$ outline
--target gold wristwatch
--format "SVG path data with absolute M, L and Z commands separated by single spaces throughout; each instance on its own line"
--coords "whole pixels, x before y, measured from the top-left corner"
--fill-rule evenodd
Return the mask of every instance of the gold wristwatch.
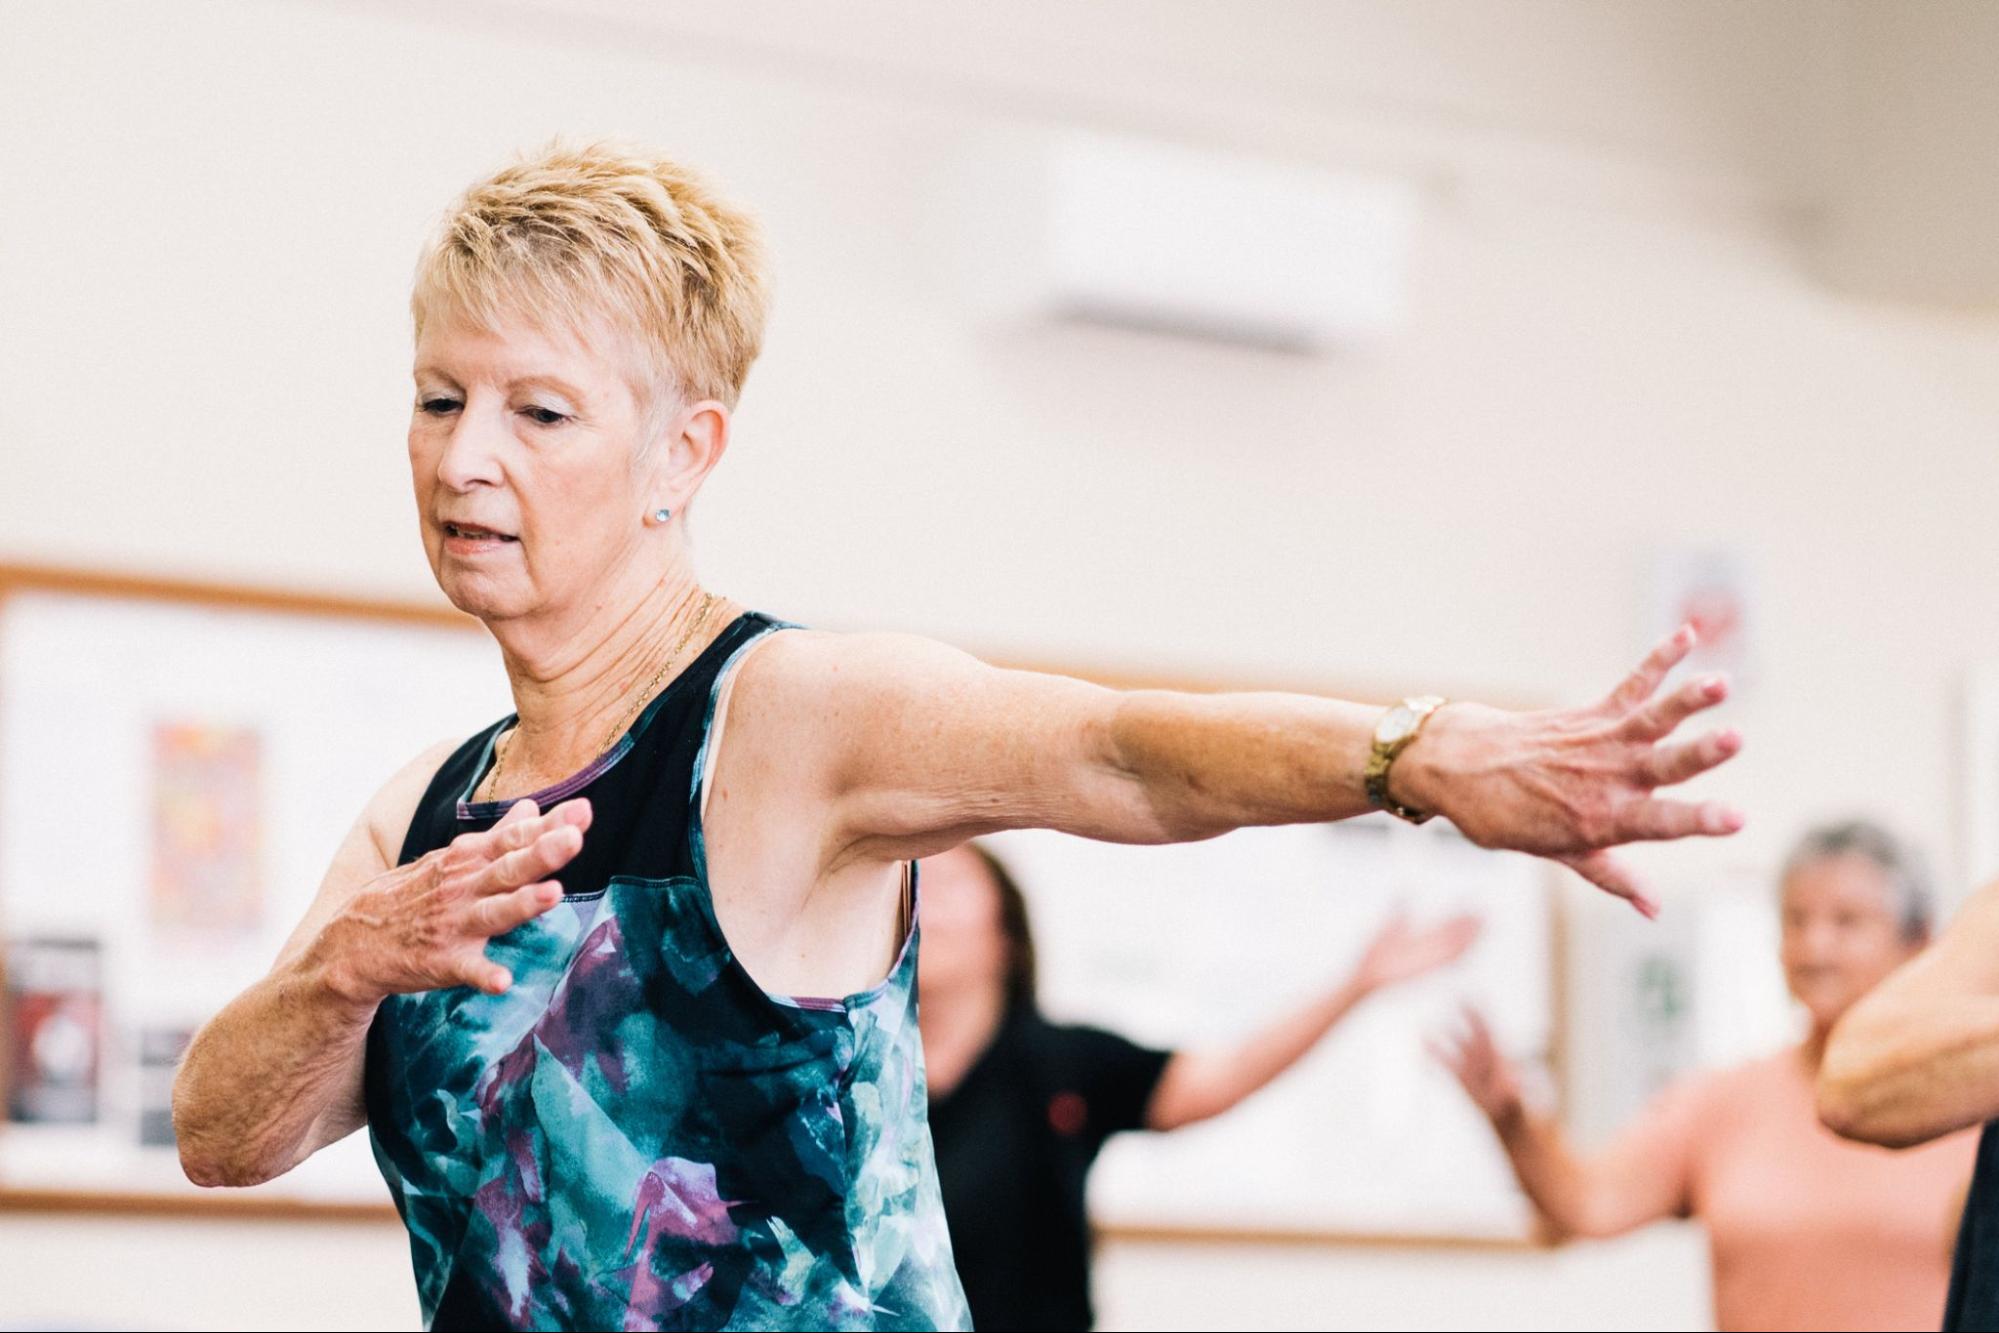
M 1414 824 L 1421 824 L 1432 818 L 1434 812 L 1420 812 L 1397 803 L 1390 795 L 1388 788 L 1390 772 L 1395 761 L 1416 737 L 1430 717 L 1449 701 L 1437 695 L 1408 698 L 1388 710 L 1377 725 L 1364 773 L 1366 794 L 1372 804 Z

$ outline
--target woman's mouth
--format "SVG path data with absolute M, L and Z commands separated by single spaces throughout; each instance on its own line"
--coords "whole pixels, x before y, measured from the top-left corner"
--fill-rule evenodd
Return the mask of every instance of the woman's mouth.
M 481 550 L 495 549 L 505 544 L 517 542 L 518 537 L 474 524 L 455 522 L 443 522 L 441 526 L 444 534 L 446 547 L 455 553 L 468 553 Z

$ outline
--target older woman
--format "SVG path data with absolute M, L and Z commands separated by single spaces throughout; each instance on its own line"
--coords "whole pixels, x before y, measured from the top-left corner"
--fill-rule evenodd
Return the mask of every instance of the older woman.
M 1715 1318 L 1721 1329 L 1924 1329 L 1937 1327 L 1945 1300 L 1952 1229 L 1972 1164 L 1973 1142 L 1961 1134 L 1907 1154 L 1892 1154 L 1844 1142 L 1819 1125 L 1813 1086 L 1831 1028 L 1852 1005 L 1924 946 L 1931 928 L 1931 894 L 1916 860 L 1887 831 L 1857 820 L 1807 832 L 1789 858 L 1782 876 L 1782 963 L 1788 988 L 1810 1020 L 1803 1043 L 1736 1068 L 1692 1077 L 1665 1092 L 1642 1118 L 1600 1154 L 1577 1156 L 1554 1125 L 1524 1110 L 1517 1080 L 1478 1019 L 1443 1055 L 1492 1123 L 1526 1192 L 1555 1238 L 1612 1236 L 1673 1215 L 1699 1217 L 1709 1235 Z
M 1388 710 L 1308 696 L 1120 693 L 1066 678 L 998 669 L 916 637 L 810 633 L 741 609 L 697 581 L 684 514 L 730 443 L 731 413 L 762 336 L 766 284 L 752 222 L 681 166 L 637 150 L 554 148 L 481 181 L 458 201 L 419 264 L 410 462 L 426 556 L 443 591 L 498 639 L 517 710 L 474 736 L 441 741 L 389 780 L 361 814 L 277 964 L 198 1034 L 175 1088 L 184 1169 L 207 1185 L 262 1182 L 364 1124 L 410 1234 L 424 1317 L 435 1327 L 958 1327 L 966 1319 L 934 1180 L 914 998 L 916 900 L 911 860 L 987 831 L 1034 825 L 1130 843 L 1204 838 L 1241 825 L 1339 819 L 1379 809 L 1448 816 L 1475 842 L 1556 857 L 1644 907 L 1641 890 L 1605 849 L 1627 840 L 1735 832 L 1736 811 L 1656 796 L 1735 753 L 1732 732 L 1674 742 L 1675 728 L 1725 694 L 1716 678 L 1658 689 L 1692 639 L 1677 634 L 1605 701 L 1587 708 L 1524 715 L 1425 698 Z

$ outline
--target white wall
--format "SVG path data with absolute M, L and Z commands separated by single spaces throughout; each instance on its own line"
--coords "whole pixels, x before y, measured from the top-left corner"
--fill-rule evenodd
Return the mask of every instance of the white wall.
M 1798 6 L 1574 5 L 1277 7 L 1249 26 L 1212 7 L 1095 6 L 1081 29 L 1040 3 L 952 35 L 921 7 L 869 3 L 849 22 L 780 27 L 769 6 L 691 9 L 667 28 L 612 0 L 575 19 L 534 7 L 77 3 L 0 11 L 0 557 L 433 598 L 412 533 L 399 443 L 407 404 L 404 285 L 424 223 L 477 171 L 555 132 L 629 134 L 707 164 L 767 217 L 779 265 L 779 307 L 730 458 L 696 515 L 711 580 L 750 602 L 820 624 L 904 626 L 1034 660 L 1515 698 L 1576 698 L 1605 687 L 1641 644 L 1647 552 L 1663 542 L 1734 543 L 1756 560 L 1762 595 L 1757 689 L 1736 711 L 1750 748 L 1710 789 L 1745 801 L 1756 822 L 1734 848 L 1662 849 L 1646 857 L 1674 902 L 1720 865 L 1765 863 L 1804 818 L 1859 806 L 1899 819 L 1949 860 L 1956 836 L 1957 686 L 1968 663 L 1999 657 L 1999 528 L 1987 516 L 1999 486 L 1999 327 L 1841 301 L 1813 283 L 1795 240 L 1825 146 L 1812 137 L 1821 35 Z M 1096 330 L 984 326 L 962 300 L 941 201 L 980 148 L 1078 121 L 1409 173 L 1425 190 L 1412 327 L 1383 348 L 1305 361 Z M 1114 1246 L 1105 1259 L 1105 1312 L 1119 1324 L 1687 1326 L 1706 1310 L 1698 1241 L 1674 1231 L 1558 1256 Z M 371 1234 L 0 1218 L 0 1314 L 227 1326 L 290 1298 L 331 1243 L 362 1283 L 328 1322 L 409 1322 L 379 1273 L 401 1246 Z M 106 1283 L 65 1260 L 66 1253 L 131 1256 L 185 1284 Z M 242 1289 L 207 1278 L 218 1255 L 247 1264 Z

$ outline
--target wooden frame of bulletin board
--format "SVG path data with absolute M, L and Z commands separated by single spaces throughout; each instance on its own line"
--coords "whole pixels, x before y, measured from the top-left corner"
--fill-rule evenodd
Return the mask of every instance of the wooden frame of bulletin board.
M 4 1052 L 34 1040 L 39 1058 L 6 1086 L 7 1119 L 0 1123 L 0 1209 L 381 1220 L 394 1216 L 360 1134 L 273 1183 L 247 1191 L 199 1191 L 181 1177 L 162 1113 L 174 1057 L 187 1031 L 264 970 L 309 900 L 336 842 L 383 777 L 444 734 L 467 734 L 511 710 L 495 647 L 474 622 L 446 608 L 0 565 L 0 937 L 8 941 Z M 1564 1031 L 1557 893 L 1539 862 L 1479 852 L 1438 822 L 1419 830 L 1381 817 L 1335 825 L 1246 831 L 1188 847 L 1118 848 L 1033 830 L 994 839 L 1031 898 L 1048 1010 L 1166 1046 L 1227 1038 L 1343 975 L 1378 921 L 1398 906 L 1420 918 L 1470 904 L 1488 916 L 1486 937 L 1456 970 L 1370 1002 L 1293 1072 L 1230 1116 L 1168 1136 L 1127 1135 L 1113 1142 L 1093 1177 L 1092 1205 L 1107 1236 L 1174 1240 L 1518 1246 L 1532 1243 L 1526 1210 L 1484 1121 L 1420 1047 L 1466 997 L 1487 1010 L 1504 1042 L 1557 1088 Z M 1056 669 L 1115 685 L 1210 690 L 1240 686 Z

